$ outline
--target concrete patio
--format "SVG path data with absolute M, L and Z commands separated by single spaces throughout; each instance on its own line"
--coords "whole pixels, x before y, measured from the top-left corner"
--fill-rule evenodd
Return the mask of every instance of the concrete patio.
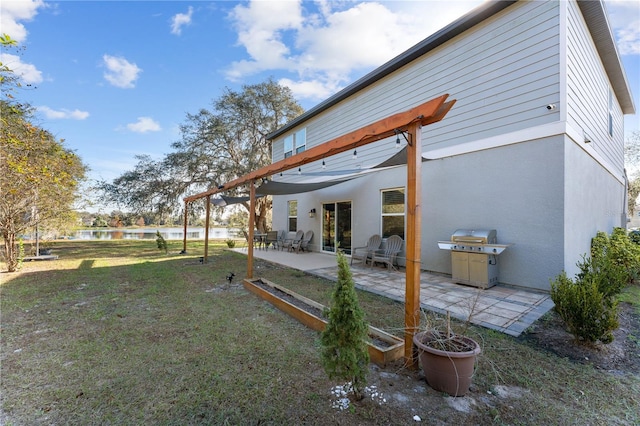
M 499 285 L 484 290 L 455 283 L 446 275 L 422 272 L 420 290 L 421 308 L 440 313 L 450 312 L 451 316 L 466 321 L 472 309 L 471 323 L 492 329 L 514 336 L 518 336 L 533 323 L 553 307 L 549 294 L 511 286 Z M 253 257 L 303 271 L 335 281 L 337 280 L 337 263 L 334 255 L 314 252 L 298 254 L 286 251 L 255 249 Z M 358 263 L 351 267 L 353 278 L 358 288 L 404 303 L 405 283 L 405 271 L 391 271 L 378 267 L 373 268 Z M 246 255 L 247 248 L 235 250 Z

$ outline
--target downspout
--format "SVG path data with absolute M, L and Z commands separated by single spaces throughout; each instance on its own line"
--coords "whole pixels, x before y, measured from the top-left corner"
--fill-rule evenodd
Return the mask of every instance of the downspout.
M 624 188 L 623 207 L 621 217 L 621 227 L 626 229 L 629 222 L 628 213 L 628 205 L 629 201 L 628 196 L 629 184 L 627 172 L 625 167 L 623 170 L 624 182 Z

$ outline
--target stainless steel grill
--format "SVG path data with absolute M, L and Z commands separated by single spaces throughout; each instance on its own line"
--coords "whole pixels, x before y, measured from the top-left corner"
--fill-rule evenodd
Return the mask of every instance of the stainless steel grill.
M 493 229 L 458 229 L 453 234 L 450 241 L 438 241 L 438 248 L 451 251 L 452 271 L 452 278 L 455 282 L 475 286 L 481 288 L 489 288 L 498 283 L 497 256 L 512 244 L 497 244 L 497 231 Z

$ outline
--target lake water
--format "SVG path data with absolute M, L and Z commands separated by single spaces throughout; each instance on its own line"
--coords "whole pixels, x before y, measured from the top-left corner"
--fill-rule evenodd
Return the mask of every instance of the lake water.
M 157 231 L 160 231 L 161 236 L 166 240 L 182 240 L 184 236 L 184 228 L 147 228 L 125 229 L 119 228 L 80 230 L 75 232 L 71 237 L 84 240 L 104 240 L 137 239 L 151 239 L 155 240 Z M 240 230 L 223 228 L 209 228 L 209 240 L 218 239 L 237 238 Z M 187 227 L 187 239 L 204 239 L 205 235 L 205 231 L 204 227 Z

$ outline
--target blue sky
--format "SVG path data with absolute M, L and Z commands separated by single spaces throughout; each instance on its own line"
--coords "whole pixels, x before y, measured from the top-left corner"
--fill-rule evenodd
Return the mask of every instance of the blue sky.
M 185 121 L 186 115 L 210 106 L 226 87 L 239 91 L 242 84 L 259 83 L 271 77 L 290 87 L 303 107 L 308 109 L 478 5 L 482 1 L 292 1 L 60 1 L 56 2 L 3 0 L 1 7 L 1 29 L 26 48 L 20 51 L 3 51 L 1 61 L 22 75 L 23 81 L 37 87 L 19 92 L 19 97 L 37 107 L 39 124 L 64 140 L 67 147 L 76 151 L 90 168 L 90 179 L 111 180 L 134 167 L 136 154 L 148 154 L 158 159 L 171 150 L 170 144 L 180 139 L 179 125 Z M 640 0 L 609 0 L 606 4 L 637 109 L 640 109 Z M 626 132 L 640 129 L 640 114 L 625 117 Z

